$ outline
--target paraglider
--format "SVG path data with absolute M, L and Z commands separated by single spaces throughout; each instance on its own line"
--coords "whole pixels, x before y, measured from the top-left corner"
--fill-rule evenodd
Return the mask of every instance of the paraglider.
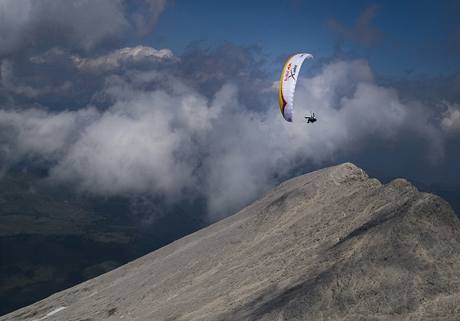
M 314 57 L 308 53 L 300 53 L 292 56 L 287 60 L 283 68 L 280 80 L 279 87 L 279 104 L 281 113 L 286 121 L 291 122 L 293 121 L 294 107 L 294 101 L 295 89 L 300 69 L 305 59 L 311 59 Z M 307 123 L 312 123 L 317 121 L 314 114 L 310 116 L 305 116 L 305 119 L 307 119 Z

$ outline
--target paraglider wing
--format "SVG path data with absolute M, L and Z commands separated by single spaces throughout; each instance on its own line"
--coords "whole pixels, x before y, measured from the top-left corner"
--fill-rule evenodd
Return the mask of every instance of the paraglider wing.
M 293 107 L 295 88 L 300 70 L 300 69 L 305 59 L 310 59 L 314 57 L 310 54 L 306 53 L 300 53 L 292 56 L 287 60 L 283 68 L 280 80 L 279 89 L 279 100 L 280 110 L 285 120 L 291 123 L 293 119 L 294 105 Z

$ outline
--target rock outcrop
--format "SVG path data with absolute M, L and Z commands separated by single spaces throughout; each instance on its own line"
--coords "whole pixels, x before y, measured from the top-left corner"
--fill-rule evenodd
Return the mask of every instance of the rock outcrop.
M 383 185 L 352 164 L 347 163 L 307 174 L 284 182 L 260 199 L 236 214 L 179 240 L 117 269 L 5 316 L 1 320 L 64 320 L 68 321 L 125 320 L 193 321 L 258 320 L 460 320 L 460 222 L 448 204 L 437 196 L 420 192 L 403 178 Z

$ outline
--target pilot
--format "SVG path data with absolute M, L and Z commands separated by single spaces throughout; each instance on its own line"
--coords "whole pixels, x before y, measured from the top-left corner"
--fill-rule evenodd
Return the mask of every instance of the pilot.
M 305 118 L 307 121 L 307 123 L 313 123 L 317 121 L 317 120 L 314 113 L 310 116 L 305 116 Z

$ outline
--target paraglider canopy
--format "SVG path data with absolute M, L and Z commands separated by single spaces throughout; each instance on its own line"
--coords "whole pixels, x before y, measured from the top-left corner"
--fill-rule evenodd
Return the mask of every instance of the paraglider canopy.
M 300 69 L 305 59 L 311 59 L 314 57 L 308 53 L 300 53 L 292 56 L 287 60 L 283 68 L 280 80 L 279 87 L 279 102 L 280 110 L 285 120 L 289 122 L 293 122 L 294 105 L 294 101 L 295 89 Z

